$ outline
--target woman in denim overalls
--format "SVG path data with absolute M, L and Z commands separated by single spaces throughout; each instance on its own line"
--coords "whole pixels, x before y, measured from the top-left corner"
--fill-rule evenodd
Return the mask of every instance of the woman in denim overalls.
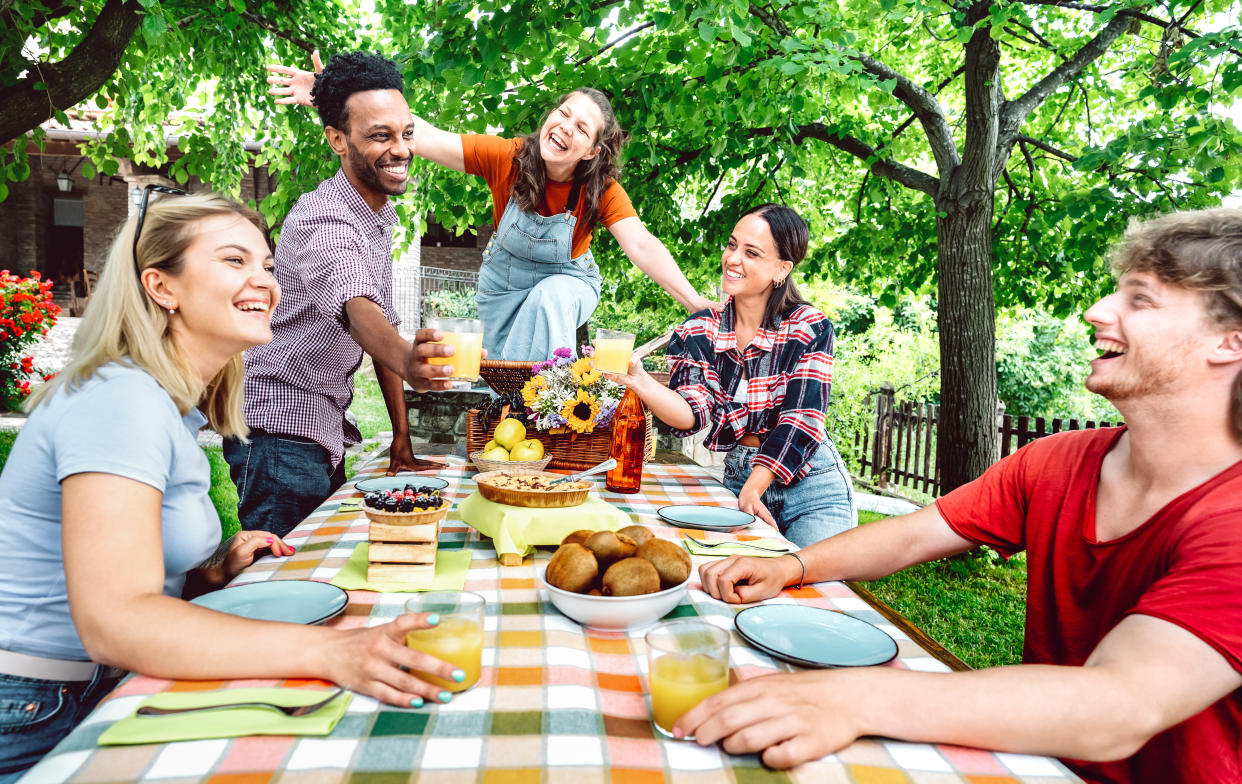
M 676 330 L 668 351 L 673 373 L 667 389 L 633 363 L 626 375 L 605 374 L 634 389 L 648 407 L 680 436 L 708 429 L 706 448 L 727 453 L 723 483 L 738 496 L 738 508 L 776 526 L 788 539 L 803 547 L 856 526 L 852 487 L 846 466 L 823 426 L 832 376 L 833 327 L 830 321 L 802 298 L 789 276 L 793 266 L 805 256 L 810 238 L 806 224 L 791 208 L 767 203 L 746 213 L 734 228 L 722 256 L 722 289 L 730 298 L 724 307 L 696 315 Z
M 629 259 L 692 314 L 717 304 L 697 294 L 663 244 L 646 229 L 617 180 L 620 172 L 616 164 L 625 138 L 606 95 L 592 88 L 581 87 L 560 98 L 536 132 L 515 140 L 489 135 L 463 135 L 441 130 L 414 116 L 413 153 L 448 168 L 484 177 L 492 193 L 496 231 L 483 254 L 478 291 L 479 314 L 484 323 L 484 345 L 493 360 L 544 360 L 559 346 L 574 347 L 577 326 L 585 323 L 599 302 L 601 277 L 589 249 L 593 230 L 598 222 L 608 229 Z M 310 106 L 315 73 L 283 66 L 269 66 L 273 94 L 283 96 L 278 102 Z M 317 72 L 323 68 L 316 52 L 312 58 Z

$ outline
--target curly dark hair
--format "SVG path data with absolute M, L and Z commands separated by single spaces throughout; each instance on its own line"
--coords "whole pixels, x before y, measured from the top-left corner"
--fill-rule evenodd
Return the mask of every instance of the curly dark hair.
M 619 125 L 608 97 L 601 91 L 588 87 L 580 87 L 558 98 L 554 105 L 543 117 L 536 131 L 525 136 L 513 159 L 516 172 L 511 194 L 520 209 L 527 212 L 537 212 L 544 199 L 547 175 L 539 150 L 539 136 L 546 119 L 571 96 L 578 92 L 590 98 L 600 110 L 604 121 L 595 142 L 601 150 L 594 158 L 579 162 L 573 176 L 583 181 L 581 199 L 586 206 L 582 221 L 588 229 L 592 229 L 598 217 L 600 199 L 612 182 L 618 180 L 619 172 L 618 160 L 622 148 L 629 136 Z
M 404 90 L 404 82 L 400 71 L 394 62 L 377 54 L 361 51 L 356 51 L 337 55 L 332 58 L 321 73 L 317 74 L 311 92 L 311 100 L 317 110 L 324 127 L 333 127 L 348 133 L 348 113 L 346 107 L 347 100 L 354 93 L 373 90 Z

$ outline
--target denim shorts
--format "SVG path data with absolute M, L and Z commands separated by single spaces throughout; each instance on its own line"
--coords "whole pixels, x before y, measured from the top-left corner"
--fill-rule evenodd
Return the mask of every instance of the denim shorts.
M 103 677 L 103 668 L 99 668 L 94 678 L 88 681 L 61 682 L 21 677 L 0 673 L 0 784 L 8 784 L 15 781 L 66 736 L 119 682 L 119 677 Z
M 223 454 L 230 467 L 230 476 L 238 491 L 238 516 L 242 529 L 267 531 L 284 537 L 345 482 L 344 461 L 334 466 L 327 449 L 309 439 L 257 431 L 251 431 L 248 444 L 234 438 L 223 439 Z
M 783 535 L 801 548 L 857 526 L 852 487 L 847 469 L 831 440 L 825 440 L 811 457 L 808 475 L 786 487 L 774 481 L 760 498 L 772 515 Z M 724 469 L 724 484 L 735 495 L 739 493 L 751 472 L 751 465 L 760 448 L 738 445 L 727 454 Z

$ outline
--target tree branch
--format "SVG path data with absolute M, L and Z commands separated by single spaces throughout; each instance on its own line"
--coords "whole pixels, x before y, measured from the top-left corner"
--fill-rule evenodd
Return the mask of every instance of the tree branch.
M 999 144 L 1006 147 L 1012 144 L 1027 116 L 1045 100 L 1064 84 L 1081 73 L 1084 69 L 1102 55 L 1128 27 L 1129 19 L 1119 13 L 1105 28 L 1090 41 L 1082 46 L 1071 58 L 1053 70 L 1014 101 L 1006 102 L 1001 111 L 1000 135 Z
M 580 66 L 599 56 L 611 48 L 619 44 L 642 31 L 655 25 L 655 21 L 651 21 L 637 26 L 623 33 L 616 38 L 610 41 L 593 53 L 582 58 L 575 62 L 575 67 Z
M 292 43 L 309 54 L 322 47 L 320 44 L 293 34 L 280 28 L 268 20 L 249 11 L 242 11 L 241 16 L 252 23 L 276 36 Z
M 884 177 L 934 197 L 939 186 L 938 178 L 918 170 L 881 157 L 881 152 L 852 136 L 839 134 L 821 123 L 810 123 L 798 127 L 792 137 L 794 143 L 799 144 L 808 139 L 815 139 L 826 143 L 863 161 L 871 173 Z M 777 132 L 772 128 L 756 128 L 750 130 L 750 134 L 756 136 L 771 136 Z
M 118 66 L 141 20 L 141 7 L 136 0 L 107 0 L 95 21 L 79 44 L 60 63 L 30 64 L 28 75 L 13 85 L 0 89 L 0 105 L 6 108 L 0 115 L 0 140 L 10 140 L 36 127 L 51 117 L 56 111 L 70 108 L 91 95 L 110 78 Z M 45 89 L 35 90 L 35 83 L 45 84 Z
M 895 82 L 893 96 L 911 109 L 922 125 L 937 165 L 937 170 L 942 178 L 961 162 L 947 118 L 934 95 L 876 58 L 864 54 L 835 47 L 829 47 L 835 52 L 862 65 L 865 71 L 882 80 L 891 80 Z M 794 37 L 788 27 L 775 15 L 752 2 L 749 7 L 750 13 L 760 19 L 774 31 L 785 37 Z

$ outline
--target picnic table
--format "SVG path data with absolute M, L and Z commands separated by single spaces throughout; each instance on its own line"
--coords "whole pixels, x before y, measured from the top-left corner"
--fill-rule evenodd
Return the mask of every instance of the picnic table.
M 142 700 L 156 693 L 256 686 L 307 685 L 308 681 L 173 681 L 135 675 L 127 679 L 27 776 L 22 783 L 144 781 L 210 782 L 395 781 L 423 782 L 617 784 L 656 782 L 990 782 L 1049 783 L 1078 780 L 1054 758 L 865 737 L 838 753 L 788 771 L 765 769 L 757 755 L 730 756 L 719 748 L 663 739 L 651 725 L 646 698 L 644 633 L 587 630 L 558 613 L 538 588 L 536 575 L 551 553 L 541 551 L 518 566 L 500 566 L 491 542 L 461 522 L 454 507 L 442 527 L 440 548 L 469 550 L 472 558 L 464 589 L 482 594 L 487 600 L 482 680 L 447 704 L 404 710 L 356 694 L 343 718 L 327 737 L 265 736 L 102 747 L 95 742 L 110 725 L 131 714 Z M 286 538 L 298 551 L 292 558 L 263 558 L 236 578 L 233 585 L 286 578 L 331 581 L 367 533 L 368 521 L 360 511 L 339 511 L 341 504 L 359 497 L 351 482 L 327 500 Z M 708 539 L 751 539 L 780 537 L 761 522 L 736 535 L 685 531 L 661 525 L 655 510 L 667 504 L 694 503 L 737 507 L 735 497 L 698 465 L 647 465 L 640 493 L 629 496 L 600 491 L 602 497 L 671 540 L 689 534 Z M 843 582 L 825 582 L 787 590 L 768 602 L 805 604 L 844 612 L 879 626 L 898 642 L 898 658 L 887 666 L 941 672 L 963 666 L 898 615 Z M 344 629 L 377 623 L 400 614 L 408 594 L 351 591 L 345 612 L 327 623 Z M 733 631 L 730 660 L 734 680 L 796 669 L 750 647 Z M 698 590 L 697 574 L 675 615 L 705 618 L 729 630 L 739 606 L 724 604 Z M 474 491 L 473 472 L 461 458 L 449 457 L 439 476 L 450 482 L 443 494 L 456 504 Z M 355 480 L 383 474 L 388 458 L 382 452 L 361 467 Z

